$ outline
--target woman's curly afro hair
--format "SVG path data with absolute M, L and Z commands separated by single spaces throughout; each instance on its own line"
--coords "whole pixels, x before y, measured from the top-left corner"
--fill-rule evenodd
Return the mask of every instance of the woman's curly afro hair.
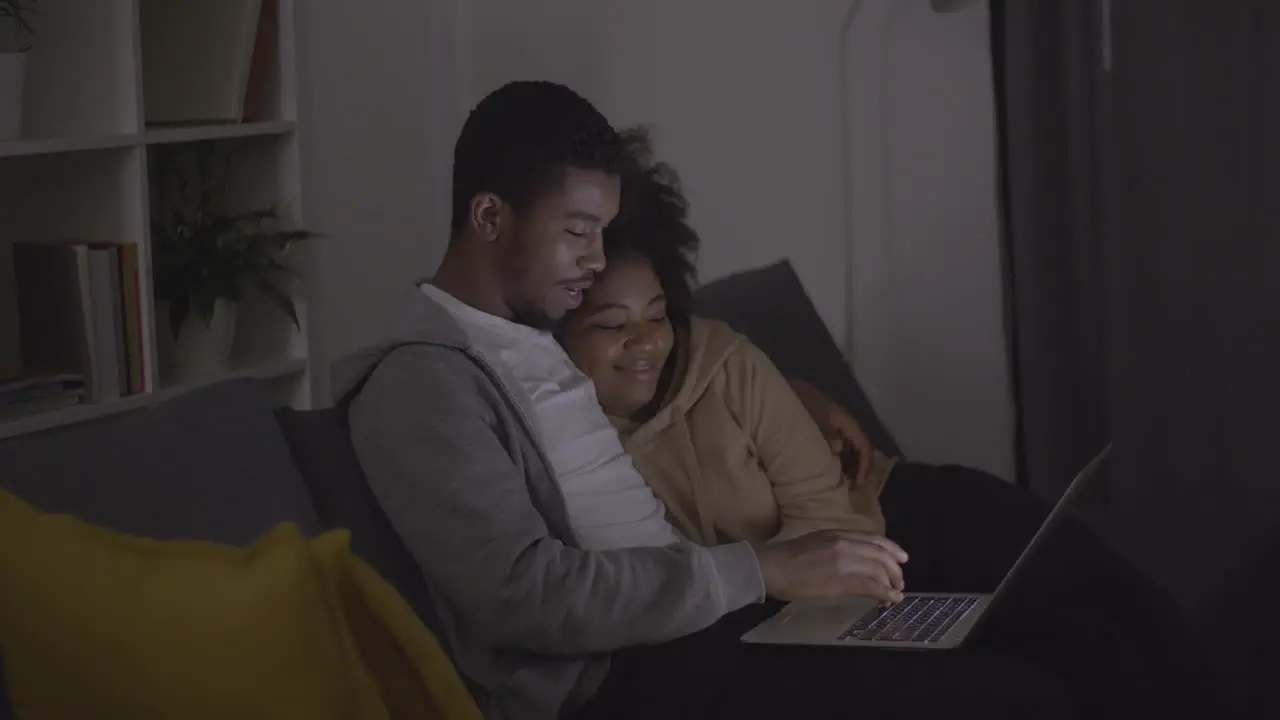
M 622 131 L 633 165 L 623 174 L 620 213 L 604 232 L 604 245 L 607 261 L 642 259 L 652 267 L 666 295 L 669 316 L 676 321 L 685 322 L 691 310 L 693 286 L 696 280 L 696 259 L 700 238 L 687 222 L 688 203 L 683 193 L 678 175 L 670 165 L 654 161 L 650 134 L 647 128 L 639 127 Z

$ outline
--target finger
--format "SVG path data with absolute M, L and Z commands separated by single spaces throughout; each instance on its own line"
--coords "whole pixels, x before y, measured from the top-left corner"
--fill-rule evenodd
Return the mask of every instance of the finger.
M 872 453 L 868 445 L 858 447 L 858 469 L 856 477 L 859 484 L 867 481 L 871 470 L 872 462 Z
M 905 576 L 900 566 L 895 565 L 894 568 L 895 572 L 891 578 L 891 586 L 896 590 L 900 592 L 905 591 Z
M 863 558 L 846 558 L 839 564 L 838 569 L 839 576 L 845 579 L 847 583 L 860 584 L 881 587 L 888 591 L 895 591 L 890 575 L 882 564 Z
M 850 584 L 848 590 L 851 594 L 869 597 L 887 605 L 897 604 L 903 600 L 903 593 L 870 578 L 863 577 Z
M 896 590 L 901 591 L 905 589 L 905 577 L 901 566 L 886 554 L 874 559 L 880 564 L 887 576 L 888 582 L 891 587 Z
M 909 555 L 904 549 L 895 542 L 886 537 L 873 534 L 870 538 L 870 542 L 886 551 L 897 563 L 906 563 L 909 559 Z
M 857 447 L 862 450 L 870 451 L 873 449 L 869 437 L 863 429 L 856 425 L 849 428 L 846 433 Z
M 906 563 L 909 559 L 908 553 L 895 542 L 884 536 L 868 533 L 849 531 L 843 531 L 840 536 L 844 539 L 862 543 L 868 543 L 876 546 L 889 553 L 893 560 L 899 563 Z
M 849 554 L 850 559 L 847 566 L 850 572 L 865 573 L 871 573 L 878 579 L 896 590 L 902 590 L 905 585 L 904 575 L 900 566 L 886 550 L 873 543 L 850 543 L 846 549 Z
M 831 450 L 834 454 L 839 455 L 843 453 L 844 449 L 844 438 L 839 435 L 834 435 L 828 438 L 828 440 Z

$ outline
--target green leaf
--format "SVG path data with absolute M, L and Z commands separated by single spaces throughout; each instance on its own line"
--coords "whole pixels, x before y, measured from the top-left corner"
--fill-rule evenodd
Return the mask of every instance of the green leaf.
M 255 284 L 256 289 L 283 311 L 291 320 L 295 328 L 300 329 L 300 322 L 293 299 L 290 295 L 275 284 L 264 279 L 259 279 Z
M 192 145 L 160 146 L 151 150 L 153 173 L 151 232 L 152 236 L 155 297 L 172 302 L 185 314 L 209 323 L 217 298 L 240 302 L 247 288 L 257 289 L 287 314 L 297 328 L 300 324 L 291 296 L 281 290 L 280 282 L 300 275 L 287 258 L 297 243 L 319 235 L 308 230 L 287 227 L 278 201 L 256 209 L 228 212 L 226 178 L 231 155 L 212 142 Z
M 29 37 L 35 35 L 34 30 L 27 19 L 28 15 L 39 13 L 36 7 L 38 0 L 0 0 L 0 19 L 7 19 L 12 21 L 16 24 L 19 36 Z M 20 52 L 24 52 L 29 46 L 24 44 L 18 48 Z

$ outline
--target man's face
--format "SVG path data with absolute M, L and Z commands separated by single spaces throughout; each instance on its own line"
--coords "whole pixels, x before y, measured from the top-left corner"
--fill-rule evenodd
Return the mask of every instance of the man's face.
M 516 322 L 541 329 L 551 329 L 571 310 L 581 304 L 584 290 L 592 284 L 595 276 L 605 265 L 602 241 L 603 229 L 618 213 L 621 178 L 601 172 L 571 168 L 564 172 L 563 183 L 546 193 L 517 217 L 507 208 L 499 244 L 500 269 L 505 302 Z

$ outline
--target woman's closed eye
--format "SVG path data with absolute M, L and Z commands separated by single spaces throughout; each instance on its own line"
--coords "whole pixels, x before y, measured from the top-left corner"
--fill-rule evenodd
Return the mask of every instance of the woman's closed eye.
M 590 327 L 598 330 L 615 332 L 623 330 L 628 324 L 624 322 L 618 323 L 602 322 L 598 321 L 590 324 Z M 659 314 L 649 316 L 644 319 L 645 323 L 662 325 L 668 322 L 668 317 L 665 311 Z

